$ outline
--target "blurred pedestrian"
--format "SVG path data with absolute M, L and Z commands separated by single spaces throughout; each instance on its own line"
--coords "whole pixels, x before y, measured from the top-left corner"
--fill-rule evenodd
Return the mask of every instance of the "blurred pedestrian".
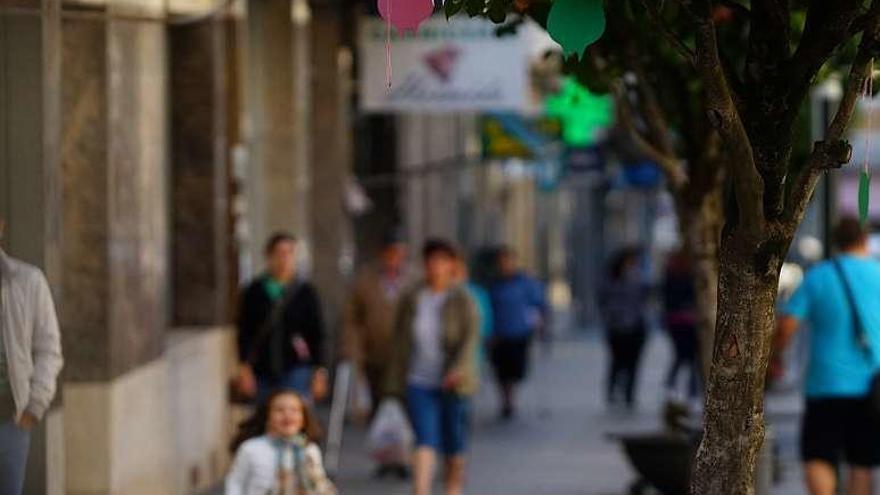
M 530 345 L 535 334 L 543 329 L 547 315 L 547 306 L 543 285 L 528 275 L 518 267 L 515 253 L 509 247 L 502 247 L 497 254 L 498 278 L 491 286 L 489 291 L 492 308 L 493 322 L 491 357 L 499 385 L 502 402 L 501 418 L 510 420 L 515 414 L 515 386 L 524 380 L 528 372 Z
M 606 331 L 606 336 L 611 359 L 606 392 L 609 405 L 619 404 L 620 395 L 629 410 L 635 407 L 639 365 L 646 338 L 646 309 L 649 293 L 649 287 L 643 282 L 639 268 L 639 251 L 635 249 L 623 249 L 614 256 L 609 268 L 608 277 L 600 292 L 600 304 Z
M 351 360 L 357 374 L 365 379 L 371 400 L 370 410 L 365 412 L 371 420 L 381 402 L 388 367 L 394 346 L 393 337 L 394 318 L 400 298 L 407 284 L 406 262 L 409 249 L 402 236 L 397 232 L 391 232 L 385 238 L 377 260 L 364 267 L 357 276 L 352 288 L 344 318 L 343 356 Z M 404 463 L 381 464 L 376 473 L 380 478 L 392 472 L 405 479 L 410 472 Z
M 466 260 L 464 255 L 457 260 L 457 270 L 456 279 L 458 283 L 462 284 L 475 303 L 478 312 L 479 324 L 480 343 L 477 353 L 478 364 L 482 367 L 485 360 L 485 349 L 491 337 L 493 329 L 493 316 L 491 302 L 488 291 L 470 277 L 470 271 Z
M 290 388 L 319 401 L 326 396 L 328 385 L 327 371 L 322 366 L 323 359 L 324 325 L 319 297 L 315 288 L 296 274 L 296 239 L 290 233 L 275 233 L 266 243 L 267 272 L 258 277 L 245 288 L 241 296 L 238 323 L 238 339 L 240 366 L 238 387 L 245 394 L 263 401 L 274 388 Z
M 394 318 L 398 303 L 407 283 L 406 265 L 408 248 L 402 237 L 395 232 L 386 237 L 376 262 L 368 264 L 360 271 L 353 285 L 345 314 L 343 346 L 343 355 L 351 360 L 357 371 L 363 374 L 369 386 L 373 409 L 371 417 L 381 400 L 387 368 L 391 358 Z
M 802 284 L 783 309 L 776 340 L 777 356 L 801 326 L 808 325 L 811 344 L 805 382 L 806 392 L 806 405 L 801 434 L 801 454 L 805 467 L 806 482 L 811 495 L 833 495 L 837 493 L 837 474 L 841 463 L 849 464 L 848 493 L 852 495 L 870 495 L 872 488 L 872 470 L 880 465 L 880 423 L 874 416 L 868 399 L 871 383 L 880 365 L 880 264 L 870 257 L 867 233 L 856 218 L 844 218 L 836 228 L 835 241 L 840 253 L 832 259 L 817 265 L 808 272 Z
M 390 395 L 404 398 L 416 438 L 416 450 L 413 460 L 413 483 L 415 495 L 430 495 L 438 454 L 446 457 L 445 486 L 447 495 L 460 495 L 464 489 L 466 465 L 465 461 L 470 425 L 470 399 L 479 385 L 475 354 L 479 338 L 477 310 L 473 301 L 455 279 L 457 251 L 448 241 L 437 239 L 426 241 L 423 250 L 425 280 L 401 298 L 395 322 L 394 354 L 389 371 L 387 388 Z
M 63 363 L 58 323 L 50 289 L 44 276 L 39 269 L 12 258 L 0 250 L 0 291 L 3 305 L 0 309 L 0 495 L 18 495 L 22 493 L 30 441 L 30 431 L 44 415 L 55 395 L 57 378 Z M 0 239 L 4 229 L 4 221 L 0 217 Z
M 277 389 L 268 395 L 265 402 L 260 405 L 254 415 L 242 424 L 233 445 L 235 456 L 230 472 L 226 478 L 225 495 L 334 495 L 338 493 L 323 468 L 322 454 L 318 444 L 320 440 L 320 428 L 315 417 L 308 404 L 296 391 L 284 389 Z
M 671 255 L 666 265 L 663 294 L 665 325 L 674 347 L 674 358 L 667 374 L 666 386 L 670 396 L 675 396 L 678 376 L 683 370 L 687 381 L 687 398 L 693 400 L 699 395 L 699 374 L 697 356 L 697 322 L 696 293 L 694 285 L 692 261 L 685 251 L 682 250 Z

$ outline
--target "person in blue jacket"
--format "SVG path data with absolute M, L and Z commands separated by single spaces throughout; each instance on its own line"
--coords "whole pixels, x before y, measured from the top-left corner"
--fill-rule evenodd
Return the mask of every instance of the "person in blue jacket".
M 491 358 L 501 393 L 502 403 L 501 415 L 503 419 L 511 419 L 515 414 L 515 387 L 527 376 L 530 347 L 533 337 L 545 324 L 547 313 L 547 305 L 543 285 L 528 275 L 518 267 L 515 253 L 509 247 L 502 247 L 497 254 L 498 278 L 491 286 L 489 292 L 493 317 L 493 326 L 491 350 Z

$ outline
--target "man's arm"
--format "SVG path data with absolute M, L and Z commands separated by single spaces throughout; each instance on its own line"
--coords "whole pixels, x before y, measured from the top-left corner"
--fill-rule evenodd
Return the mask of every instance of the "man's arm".
M 313 399 L 320 402 L 325 399 L 329 391 L 329 375 L 325 365 L 326 353 L 325 344 L 325 336 L 326 328 L 320 296 L 315 287 L 309 285 L 302 289 L 307 302 L 303 325 L 305 339 L 313 362 L 314 372 L 312 380 L 311 389 Z
M 771 351 L 770 361 L 767 372 L 768 379 L 777 379 L 784 375 L 784 371 L 783 353 L 800 327 L 800 321 L 795 317 L 788 315 L 782 315 L 778 320 L 772 348 Z
M 475 373 L 474 368 L 476 364 L 476 354 L 480 340 L 479 335 L 479 316 L 474 299 L 466 294 L 463 300 L 463 313 L 461 323 L 463 327 L 462 344 L 457 351 L 458 353 L 452 360 L 453 365 L 444 379 L 443 388 L 449 390 L 453 390 L 460 385 L 462 378 L 471 373 Z
M 56 311 L 49 286 L 44 276 L 40 272 L 34 293 L 36 314 L 34 320 L 34 324 L 32 340 L 32 358 L 34 367 L 30 382 L 30 398 L 25 412 L 38 420 L 42 418 L 56 394 L 57 378 L 63 366 L 63 361 L 60 334 Z
M 237 375 L 237 383 L 238 391 L 242 394 L 249 397 L 255 396 L 257 391 L 257 382 L 250 362 L 252 355 L 252 349 L 254 334 L 257 330 L 254 329 L 251 305 L 253 305 L 250 286 L 242 290 L 239 298 L 239 302 L 237 324 L 237 342 L 239 362 L 239 367 Z
M 788 346 L 800 327 L 800 322 L 795 317 L 784 315 L 779 318 L 777 329 L 774 341 L 774 348 L 777 353 L 781 352 Z

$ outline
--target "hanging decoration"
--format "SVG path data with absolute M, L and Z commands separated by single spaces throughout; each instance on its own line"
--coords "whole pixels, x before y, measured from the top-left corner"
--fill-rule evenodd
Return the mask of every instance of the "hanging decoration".
M 603 0 L 555 0 L 551 8 L 547 23 L 547 29 L 552 38 L 562 46 L 566 56 L 575 55 L 582 57 L 588 46 L 594 43 L 603 35 L 606 25 Z
M 381 16 L 401 34 L 408 32 L 416 32 L 421 24 L 423 22 L 430 18 L 434 10 L 434 4 L 433 0 L 378 0 L 378 9 Z
M 865 156 L 859 182 L 859 194 L 858 201 L 859 217 L 863 226 L 866 226 L 869 220 L 870 212 L 870 193 L 871 179 L 870 164 L 873 127 L 873 101 L 872 103 L 873 93 L 874 63 L 872 59 L 870 65 L 869 74 L 865 82 L 863 94 L 863 99 L 867 106 L 867 131 L 865 134 Z
M 380 16 L 387 21 L 386 48 L 386 77 L 387 91 L 391 91 L 393 79 L 392 32 L 392 25 L 401 36 L 407 32 L 416 32 L 421 24 L 434 13 L 434 0 L 377 0 L 377 5 Z

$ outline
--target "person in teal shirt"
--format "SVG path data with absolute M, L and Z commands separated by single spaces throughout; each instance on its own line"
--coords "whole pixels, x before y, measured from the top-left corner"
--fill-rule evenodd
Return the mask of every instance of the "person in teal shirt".
M 475 303 L 478 312 L 480 336 L 481 344 L 478 348 L 477 355 L 478 365 L 483 366 L 486 361 L 486 347 L 492 335 L 494 322 L 493 313 L 490 296 L 485 288 L 473 281 L 470 277 L 470 271 L 466 261 L 462 255 L 457 261 L 457 272 L 456 276 L 458 283 L 462 284 L 469 295 Z
M 836 231 L 836 242 L 841 254 L 809 271 L 802 285 L 783 308 L 777 336 L 777 350 L 783 349 L 800 326 L 809 326 L 810 351 L 805 381 L 806 408 L 802 426 L 801 453 L 808 487 L 812 495 L 833 495 L 836 491 L 838 465 L 843 461 L 850 465 L 850 493 L 869 494 L 872 481 L 872 469 L 880 465 L 880 425 L 873 419 L 866 399 L 873 376 L 877 373 L 880 361 L 880 263 L 870 257 L 867 233 L 856 218 L 848 218 L 841 221 Z M 859 326 L 866 335 L 868 347 L 860 345 Z

